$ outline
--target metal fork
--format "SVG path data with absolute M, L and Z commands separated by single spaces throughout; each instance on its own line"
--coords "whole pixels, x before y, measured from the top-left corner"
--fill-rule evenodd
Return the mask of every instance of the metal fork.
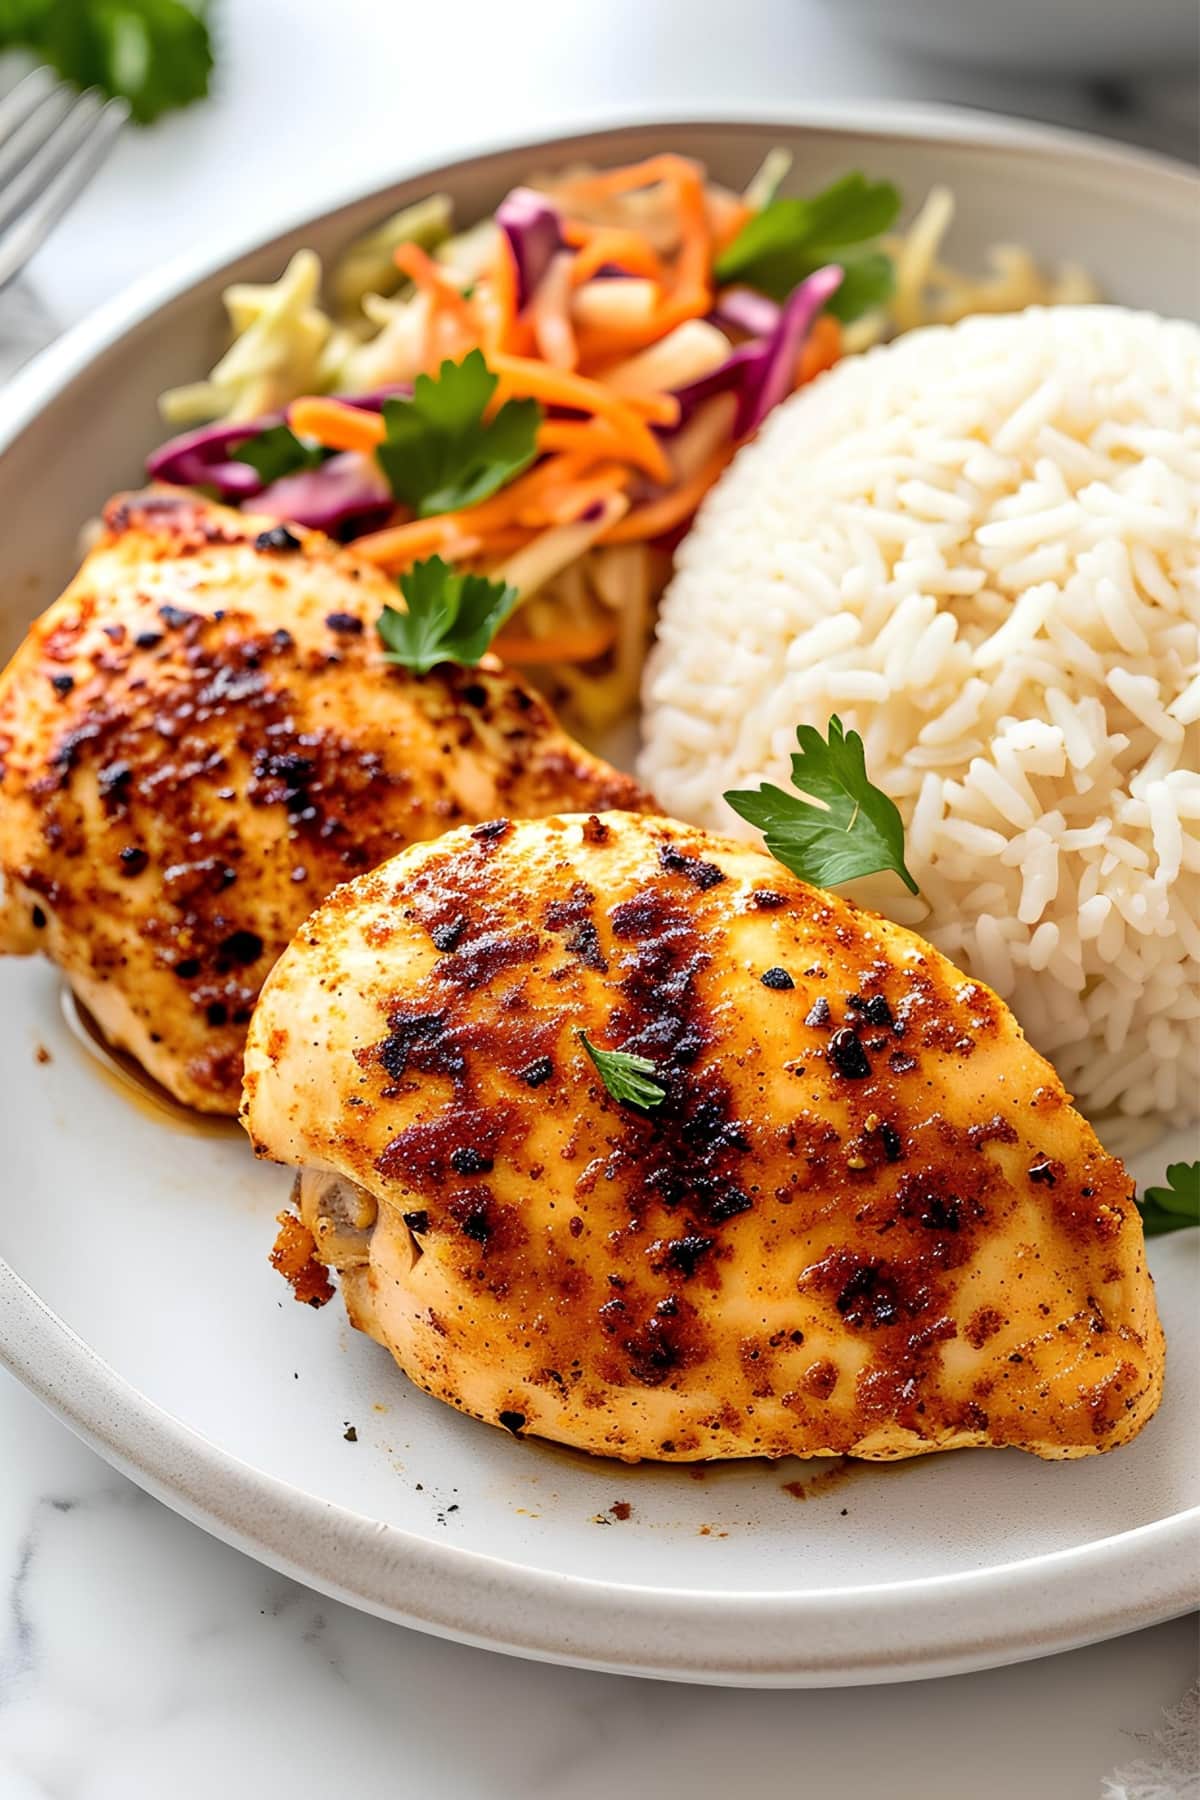
M 125 99 L 107 100 L 94 89 L 78 94 L 66 84 L 57 82 L 42 68 L 25 77 L 0 103 L 0 290 L 18 274 L 104 162 L 130 111 Z

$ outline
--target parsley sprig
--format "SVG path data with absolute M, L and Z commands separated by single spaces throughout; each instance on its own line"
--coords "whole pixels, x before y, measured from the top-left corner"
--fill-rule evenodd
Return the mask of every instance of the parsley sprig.
M 1200 1160 L 1188 1163 L 1182 1162 L 1169 1165 L 1166 1172 L 1167 1186 L 1149 1186 L 1137 1203 L 1142 1215 L 1144 1233 L 1147 1237 L 1167 1234 L 1174 1231 L 1200 1225 Z
M 897 807 L 867 777 L 863 739 L 854 731 L 846 732 L 836 714 L 830 719 L 828 743 L 814 726 L 801 725 L 796 732 L 800 751 L 792 757 L 792 782 L 798 797 L 768 783 L 757 790 L 732 790 L 723 795 L 734 811 L 763 832 L 767 850 L 789 870 L 810 884 L 827 887 L 884 870 L 894 871 L 914 894 L 920 890 L 904 862 L 904 827 Z
M 828 310 L 847 322 L 887 300 L 895 287 L 892 260 L 880 249 L 866 247 L 893 223 L 900 209 L 900 194 L 890 182 L 872 182 L 860 172 L 852 172 L 812 198 L 775 198 L 753 215 L 718 259 L 715 272 L 719 284 L 742 282 L 782 302 L 797 284 L 824 264 L 836 263 L 843 268 L 843 282 L 828 303 Z
M 396 498 L 424 517 L 479 504 L 520 473 L 535 459 L 537 430 L 544 413 L 539 403 L 530 399 L 509 399 L 487 423 L 484 416 L 498 384 L 498 377 L 488 369 L 483 353 L 475 348 L 459 363 L 443 361 L 437 378 L 419 374 L 411 397 L 385 400 L 382 410 L 386 436 L 375 452 Z
M 320 447 L 300 438 L 284 423 L 266 429 L 240 444 L 232 454 L 234 459 L 249 464 L 267 486 L 291 474 L 318 468 L 329 454 Z
M 206 96 L 213 58 L 205 0 L 186 5 L 185 0 L 0 0 L 0 49 L 27 48 L 73 85 L 128 99 L 133 119 L 148 124 L 165 112 Z
M 654 1063 L 645 1057 L 621 1051 L 607 1051 L 592 1044 L 585 1030 L 580 1029 L 577 1034 L 586 1052 L 600 1076 L 607 1091 L 613 1099 L 647 1109 L 660 1105 L 665 1097 L 665 1089 L 651 1078 L 656 1072 Z
M 477 665 L 519 598 L 516 588 L 480 575 L 457 573 L 437 556 L 417 563 L 398 579 L 407 610 L 385 606 L 377 622 L 377 632 L 387 651 L 387 659 L 417 674 L 426 674 L 439 663 L 453 662 L 468 666 Z

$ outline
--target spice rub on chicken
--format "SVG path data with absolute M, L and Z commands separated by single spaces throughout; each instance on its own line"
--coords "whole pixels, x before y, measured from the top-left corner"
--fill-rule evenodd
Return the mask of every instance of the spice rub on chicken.
M 1082 1456 L 1127 1442 L 1156 1410 L 1164 1352 L 1131 1185 L 997 998 L 913 934 L 800 881 L 757 851 L 664 819 L 617 814 L 484 824 L 411 849 L 334 893 L 301 930 L 267 982 L 249 1032 L 243 1119 L 259 1153 L 300 1167 L 299 1206 L 320 1258 L 338 1270 L 351 1320 L 380 1341 L 419 1387 L 482 1420 L 620 1458 L 690 1459 L 830 1453 L 885 1459 L 956 1447 L 1013 1445 L 1050 1459 Z
M 640 806 L 636 784 L 581 749 L 558 728 L 544 701 L 498 666 L 471 670 L 445 665 L 420 678 L 388 664 L 374 627 L 384 605 L 400 603 L 394 584 L 319 533 L 258 522 L 183 494 L 159 492 L 113 501 L 104 533 L 64 595 L 33 625 L 0 682 L 0 952 L 44 951 L 59 963 L 111 1042 L 129 1051 L 180 1101 L 208 1112 L 236 1112 L 246 1024 L 263 978 L 299 923 L 332 888 L 412 842 L 505 810 L 535 816 L 566 807 Z

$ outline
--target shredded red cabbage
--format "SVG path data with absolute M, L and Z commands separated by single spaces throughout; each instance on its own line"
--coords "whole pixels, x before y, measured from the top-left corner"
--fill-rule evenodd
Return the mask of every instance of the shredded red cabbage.
M 511 248 L 517 270 L 517 306 L 520 311 L 531 299 L 554 257 L 564 246 L 559 213 L 544 196 L 532 190 L 520 187 L 511 191 L 498 207 L 495 217 Z
M 145 466 L 148 477 L 180 486 L 214 487 L 220 499 L 234 504 L 260 496 L 265 485 L 255 469 L 227 453 L 269 429 L 288 422 L 288 411 L 279 411 L 235 423 L 223 422 L 207 425 L 168 440 L 147 458 Z M 385 399 L 411 393 L 411 383 L 398 383 L 357 395 L 341 396 L 345 404 L 369 411 L 380 411 Z M 293 514 L 298 523 L 314 523 Z M 311 473 L 320 477 L 322 469 Z
M 257 495 L 264 483 L 251 465 L 229 458 L 225 452 L 283 422 L 283 413 L 273 413 L 233 424 L 208 425 L 172 438 L 147 458 L 145 467 L 148 477 L 181 486 L 210 486 L 216 488 L 221 499 L 237 501 Z
M 715 369 L 674 391 L 680 403 L 680 425 L 686 423 L 700 404 L 717 394 L 733 391 L 738 401 L 733 433 L 738 439 L 755 431 L 770 411 L 791 391 L 797 358 L 816 318 L 842 281 L 842 269 L 830 264 L 814 272 L 792 291 L 782 308 L 771 308 L 778 315 L 770 332 L 739 346 Z
M 777 328 L 781 310 L 774 301 L 745 287 L 732 287 L 722 290 L 716 297 L 716 302 L 711 317 L 719 325 L 742 331 L 754 337 L 767 336 Z
M 353 452 L 333 456 L 318 468 L 283 477 L 262 490 L 254 499 L 252 510 L 333 534 L 349 524 L 362 529 L 380 522 L 391 513 L 394 503 L 388 484 L 374 460 Z

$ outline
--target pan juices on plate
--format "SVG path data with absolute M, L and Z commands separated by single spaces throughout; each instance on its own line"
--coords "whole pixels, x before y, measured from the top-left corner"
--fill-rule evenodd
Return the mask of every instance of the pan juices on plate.
M 328 1291 L 322 1265 L 337 1269 L 351 1320 L 386 1347 L 418 1386 L 477 1418 L 601 1454 L 673 1460 L 842 1453 L 881 1460 L 964 1446 L 1015 1446 L 1047 1458 L 1075 1458 L 1126 1443 L 1156 1410 L 1164 1350 L 1132 1187 L 999 999 L 912 933 L 801 880 L 758 850 L 668 819 L 618 813 L 485 823 L 412 848 L 337 890 L 301 929 L 267 981 L 249 1030 L 243 1119 L 258 1152 L 302 1170 L 277 1254 L 310 1300 Z

